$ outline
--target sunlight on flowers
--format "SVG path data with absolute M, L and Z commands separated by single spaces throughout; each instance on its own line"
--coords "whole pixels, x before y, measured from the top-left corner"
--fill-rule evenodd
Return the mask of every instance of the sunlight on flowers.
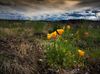
M 47 39 L 50 40 L 51 38 L 51 34 L 47 34 Z
M 64 33 L 64 29 L 57 29 L 58 34 L 61 35 Z
M 83 57 L 85 54 L 85 52 L 84 51 L 79 49 L 79 51 L 78 49 L 79 56 Z
M 57 32 L 55 31 L 51 33 L 52 37 L 52 38 L 56 39 L 57 35 Z

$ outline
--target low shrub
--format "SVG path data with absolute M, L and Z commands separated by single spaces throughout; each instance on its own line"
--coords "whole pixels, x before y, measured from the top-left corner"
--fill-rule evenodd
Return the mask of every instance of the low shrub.
M 52 68 L 56 69 L 63 68 L 74 68 L 80 66 L 80 67 L 84 67 L 85 55 L 85 51 L 80 49 L 81 48 L 77 47 L 75 43 L 77 43 L 75 42 L 79 39 L 79 35 L 77 30 L 75 34 L 73 34 L 70 26 L 69 24 L 66 28 L 67 29 L 58 29 L 50 34 L 47 34 L 47 37 L 49 42 L 46 47 L 46 58 L 48 62 L 48 65 Z

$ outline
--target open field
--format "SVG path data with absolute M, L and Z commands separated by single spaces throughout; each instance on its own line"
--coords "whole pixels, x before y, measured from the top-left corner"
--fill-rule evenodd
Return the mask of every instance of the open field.
M 88 21 L 83 20 L 59 21 L 54 22 L 40 21 L 10 21 L 0 20 L 0 74 L 99 74 L 100 70 L 100 21 Z M 54 38 L 50 37 L 48 40 L 47 34 L 51 34 L 54 33 L 54 32 L 56 33 L 52 35 L 53 37 Z M 64 30 L 64 33 L 60 35 L 59 31 L 56 31 L 59 29 Z M 77 52 L 77 50 L 81 50 L 82 52 L 81 54 Z

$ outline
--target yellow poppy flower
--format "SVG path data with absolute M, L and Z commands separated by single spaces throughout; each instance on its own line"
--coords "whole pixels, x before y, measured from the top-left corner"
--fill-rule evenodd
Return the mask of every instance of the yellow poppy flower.
M 47 39 L 50 40 L 51 38 L 51 34 L 47 34 Z
M 69 25 L 67 25 L 67 29 L 71 29 L 71 26 Z
M 56 39 L 57 35 L 57 32 L 55 31 L 51 33 L 52 37 L 52 38 Z
M 85 54 L 85 52 L 84 51 L 79 49 L 79 51 L 78 49 L 79 56 L 83 57 Z
M 61 35 L 63 34 L 64 30 L 62 29 L 57 29 L 58 34 Z

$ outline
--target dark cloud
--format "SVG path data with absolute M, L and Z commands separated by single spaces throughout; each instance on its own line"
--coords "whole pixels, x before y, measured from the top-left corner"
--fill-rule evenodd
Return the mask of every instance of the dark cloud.
M 80 1 L 79 5 L 82 6 L 89 6 L 96 7 L 100 7 L 100 0 L 80 0 Z
M 100 0 L 0 0 L 0 5 L 6 5 L 19 6 L 28 6 L 26 7 L 31 6 L 29 7 L 37 8 L 37 7 L 41 8 L 41 5 L 45 7 L 51 7 L 49 6 L 56 8 L 54 7 L 59 8 L 65 9 L 64 8 L 68 9 L 66 8 L 70 9 L 76 7 L 74 8 L 81 7 L 87 7 L 85 6 L 90 7 L 100 7 Z
M 74 2 L 72 1 L 78 1 L 83 5 L 88 3 L 89 4 L 93 3 L 97 2 L 95 3 L 100 2 L 100 0 L 0 0 L 0 3 L 4 3 L 7 4 L 5 3 L 9 4 L 13 4 L 11 3 L 18 4 L 28 4 L 26 3 L 30 4 L 28 3 L 33 4 L 63 4 L 68 1 Z

